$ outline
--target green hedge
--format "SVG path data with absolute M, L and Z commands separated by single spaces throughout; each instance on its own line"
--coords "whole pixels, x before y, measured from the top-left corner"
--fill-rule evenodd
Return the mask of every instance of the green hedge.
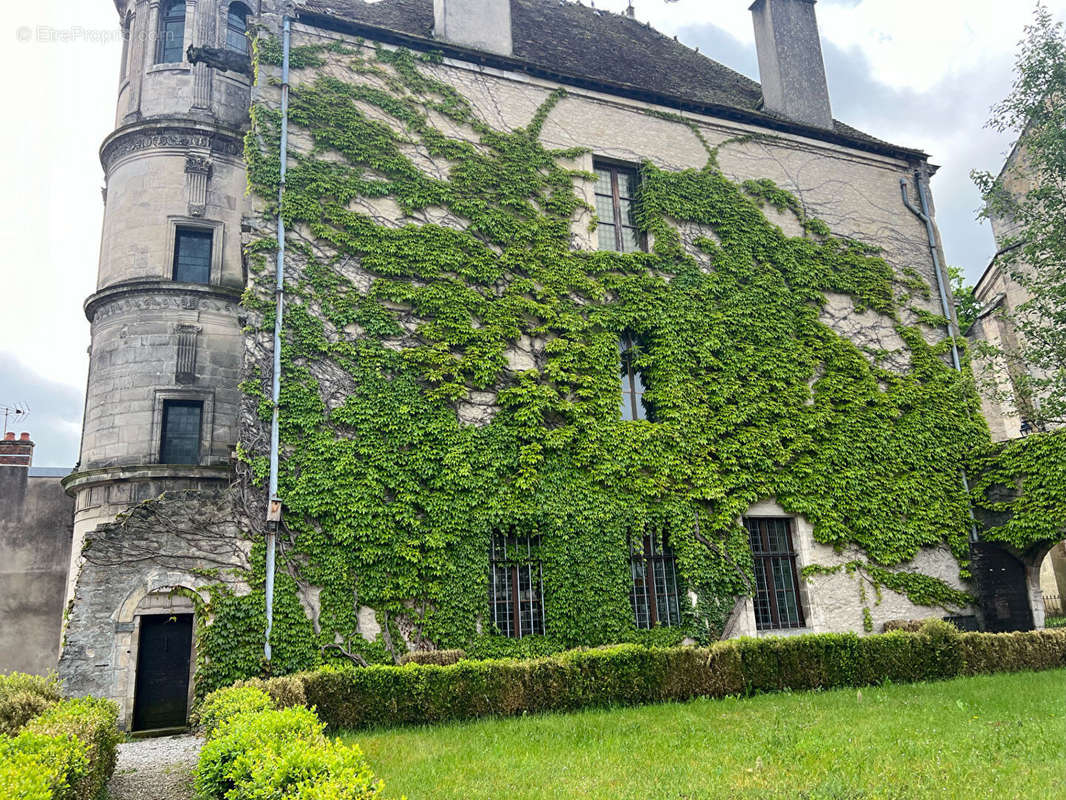
M 31 800 L 96 800 L 104 795 L 105 788 L 114 770 L 118 742 L 121 737 L 117 729 L 117 707 L 113 702 L 92 698 L 82 698 L 58 702 L 28 722 L 16 737 L 0 737 L 0 796 Z
M 61 697 L 61 688 L 56 676 L 41 676 L 18 673 L 11 673 L 6 675 L 0 675 L 0 734 L 14 736 L 29 721 L 60 701 Z
M 787 690 L 804 690 L 937 680 L 978 673 L 1066 667 L 1066 631 L 995 634 L 960 633 L 947 622 L 927 621 L 918 632 L 896 631 L 882 635 L 824 634 L 727 641 L 708 648 L 649 648 L 633 645 L 573 651 L 534 660 L 461 661 L 451 666 L 421 665 L 320 668 L 311 672 L 254 682 L 281 706 L 306 704 L 316 709 L 320 718 L 332 728 L 358 729 L 367 727 L 433 723 L 496 715 L 503 716 L 619 705 L 628 705 Z
M 215 691 L 205 698 L 204 705 L 214 723 L 207 735 L 208 739 L 201 752 L 195 779 L 196 800 L 369 800 L 380 796 L 383 784 L 373 775 L 359 748 L 326 738 L 323 733 L 324 725 L 311 710 L 301 707 L 275 709 L 269 696 L 260 689 L 246 686 Z

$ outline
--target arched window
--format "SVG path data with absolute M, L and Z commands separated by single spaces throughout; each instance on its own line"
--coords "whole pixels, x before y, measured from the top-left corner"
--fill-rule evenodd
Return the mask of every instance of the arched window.
M 248 55 L 249 51 L 249 41 L 247 35 L 247 21 L 251 12 L 243 3 L 235 2 L 229 6 L 227 17 L 226 40 L 226 48 L 239 53 Z
M 160 10 L 156 63 L 181 63 L 184 58 L 184 41 L 186 10 L 186 3 L 182 0 L 169 0 L 161 5 Z

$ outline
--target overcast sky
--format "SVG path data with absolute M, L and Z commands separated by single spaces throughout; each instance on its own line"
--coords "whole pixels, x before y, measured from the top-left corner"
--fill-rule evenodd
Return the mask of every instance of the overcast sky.
M 39 0 L 10 5 L 0 26 L 0 70 L 6 75 L 5 124 L 0 129 L 0 152 L 4 153 L 5 192 L 0 193 L 0 242 L 4 259 L 0 327 L 0 406 L 27 403 L 33 413 L 18 429 L 31 431 L 38 446 L 34 462 L 40 466 L 71 466 L 76 462 L 90 332 L 80 307 L 95 287 L 102 209 L 98 147 L 113 126 L 121 44 L 112 0 Z M 968 177 L 971 168 L 998 170 L 1012 139 L 984 129 L 989 107 L 1009 91 L 1014 51 L 1034 8 L 1031 0 L 821 0 L 817 6 L 834 116 L 879 138 L 927 151 L 941 168 L 932 186 L 949 263 L 963 267 L 973 281 L 994 253 L 990 230 L 974 220 L 979 198 Z M 749 0 L 634 0 L 638 18 L 746 75 L 758 79 Z M 597 7 L 622 12 L 629 0 L 595 0 Z M 1048 0 L 1057 18 L 1066 17 L 1066 0 Z

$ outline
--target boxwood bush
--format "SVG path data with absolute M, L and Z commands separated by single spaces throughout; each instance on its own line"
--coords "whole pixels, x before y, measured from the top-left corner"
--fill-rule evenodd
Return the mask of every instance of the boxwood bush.
M 121 737 L 117 729 L 117 706 L 109 701 L 91 698 L 79 698 L 56 703 L 27 723 L 15 737 L 0 737 L 0 796 L 41 800 L 96 800 L 104 795 L 105 788 L 114 770 L 118 743 Z
M 196 772 L 195 787 L 197 800 L 369 800 L 380 797 L 382 785 L 372 773 L 359 748 L 328 739 L 323 733 L 324 725 L 311 709 L 300 707 L 276 709 L 267 693 L 258 688 L 243 686 L 215 691 L 205 699 L 204 705 L 210 707 L 208 716 L 212 721 Z
M 61 687 L 55 675 L 45 677 L 20 673 L 11 673 L 6 675 L 0 675 L 0 734 L 15 735 L 31 719 L 61 700 Z
M 531 660 L 460 661 L 454 665 L 408 664 L 403 666 L 327 667 L 282 678 L 257 681 L 258 686 L 276 698 L 301 696 L 330 727 L 346 729 L 432 723 L 481 717 L 660 702 L 786 690 L 801 690 L 938 680 L 977 673 L 1066 667 L 1066 631 L 1005 634 L 960 633 L 946 621 L 930 620 L 916 632 L 896 631 L 882 635 L 828 634 L 732 640 L 704 648 L 660 648 L 631 645 L 568 652 Z

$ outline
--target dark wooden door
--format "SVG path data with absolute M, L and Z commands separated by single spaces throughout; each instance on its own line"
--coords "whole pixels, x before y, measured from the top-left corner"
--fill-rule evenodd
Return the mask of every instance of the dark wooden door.
M 134 704 L 133 730 L 150 730 L 174 727 L 183 727 L 187 724 L 189 677 L 193 619 L 192 614 L 141 616 Z

